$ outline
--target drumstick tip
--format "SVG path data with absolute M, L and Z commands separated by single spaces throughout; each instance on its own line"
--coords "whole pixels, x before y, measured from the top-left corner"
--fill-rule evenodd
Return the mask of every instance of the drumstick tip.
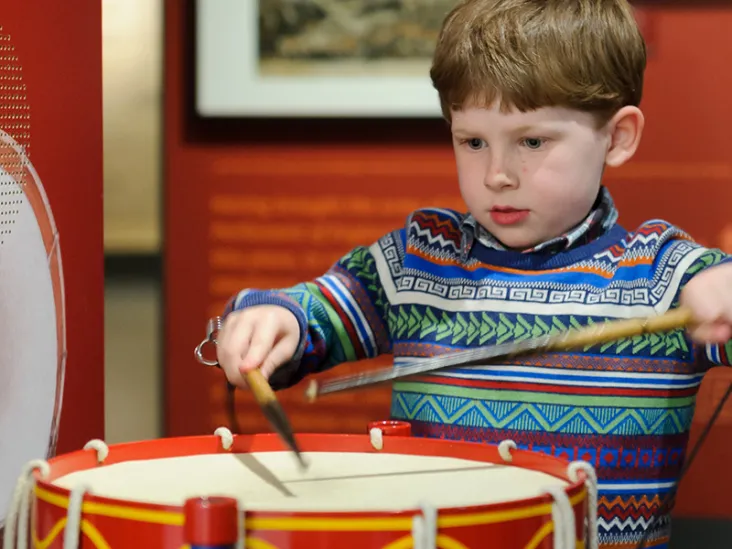
M 309 467 L 309 463 L 305 457 L 302 453 L 298 452 L 296 455 L 301 471 L 306 471 Z
M 308 466 L 299 448 L 292 429 L 281 405 L 276 400 L 263 406 L 262 409 L 265 415 L 280 437 L 295 455 L 302 469 L 307 469 Z

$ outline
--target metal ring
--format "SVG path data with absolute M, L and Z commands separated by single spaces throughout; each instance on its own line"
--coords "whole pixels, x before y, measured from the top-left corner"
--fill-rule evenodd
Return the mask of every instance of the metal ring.
M 204 365 L 208 366 L 219 367 L 219 364 L 217 360 L 212 361 L 207 359 L 203 356 L 202 350 L 205 344 L 212 342 L 207 338 L 202 341 L 195 349 L 195 355 L 197 360 Z
M 217 342 L 216 336 L 223 325 L 223 319 L 219 315 L 210 319 L 207 323 L 207 336 L 195 349 L 194 354 L 199 362 L 207 366 L 221 367 L 218 361 L 212 361 L 205 358 L 202 351 L 204 346 L 208 343 L 210 343 L 216 346 Z

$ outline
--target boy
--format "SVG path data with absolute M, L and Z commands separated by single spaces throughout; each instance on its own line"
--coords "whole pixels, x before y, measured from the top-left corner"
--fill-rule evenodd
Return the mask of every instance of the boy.
M 684 232 L 664 221 L 652 220 L 629 232 L 619 226 L 613 200 L 601 181 L 605 166 L 617 167 L 630 160 L 639 145 L 644 123 L 640 104 L 646 59 L 645 47 L 627 0 L 464 0 L 445 18 L 430 73 L 452 133 L 460 190 L 469 211 L 464 213 L 435 208 L 413 211 L 404 224 L 369 247 L 355 248 L 319 279 L 278 291 L 244 290 L 231 300 L 219 339 L 218 358 L 230 382 L 244 387 L 240 370 L 260 367 L 276 389 L 291 386 L 308 375 L 345 362 L 392 352 L 397 365 L 432 355 L 513 340 L 612 319 L 649 316 L 685 304 L 696 318 L 692 329 L 622 341 L 579 352 L 517 358 L 488 366 L 442 372 L 393 384 L 392 417 L 411 421 L 414 435 L 496 443 L 510 438 L 520 447 L 591 462 L 599 477 L 599 536 L 602 549 L 635 547 L 666 494 L 673 488 L 683 461 L 697 388 L 710 365 L 727 363 L 732 326 L 732 264 L 725 254 L 696 245 Z M 668 547 L 669 522 L 667 513 L 653 524 L 647 547 Z

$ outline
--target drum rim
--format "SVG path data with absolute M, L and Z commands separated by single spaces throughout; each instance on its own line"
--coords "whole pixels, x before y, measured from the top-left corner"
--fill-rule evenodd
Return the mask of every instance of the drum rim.
M 298 440 L 303 452 L 380 453 L 453 458 L 525 468 L 551 475 L 566 482 L 564 490 L 570 499 L 587 500 L 585 482 L 587 478 L 583 471 L 578 472 L 576 481 L 572 481 L 568 474 L 570 462 L 556 457 L 520 449 L 512 450 L 512 463 L 504 462 L 498 452 L 498 447 L 476 442 L 393 436 L 385 437 L 383 450 L 374 450 L 368 435 L 356 434 L 298 434 Z M 44 479 L 35 471 L 36 493 L 44 491 L 56 497 L 69 498 L 70 490 L 54 484 L 55 480 L 67 474 L 128 461 L 237 453 L 272 452 L 288 451 L 277 435 L 268 433 L 258 434 L 233 435 L 233 445 L 226 451 L 222 446 L 220 437 L 213 435 L 164 438 L 110 445 L 108 457 L 100 465 L 97 461 L 97 454 L 93 449 L 76 451 L 60 455 L 48 460 L 50 474 Z M 378 511 L 350 511 L 324 510 L 313 511 L 281 510 L 275 511 L 246 508 L 247 516 L 279 518 L 296 516 L 305 518 L 334 517 L 406 517 L 419 512 L 418 508 Z M 485 504 L 444 507 L 438 507 L 441 515 L 476 513 L 550 504 L 554 501 L 550 494 Z M 184 502 L 179 505 L 159 504 L 97 495 L 90 491 L 84 495 L 85 502 L 171 513 L 182 513 Z

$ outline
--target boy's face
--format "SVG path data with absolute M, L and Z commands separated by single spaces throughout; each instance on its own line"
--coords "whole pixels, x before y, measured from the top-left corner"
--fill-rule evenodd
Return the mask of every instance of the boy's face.
M 522 113 L 516 110 L 501 112 L 495 104 L 489 108 L 467 108 L 452 112 L 451 127 L 461 192 L 470 212 L 480 224 L 507 247 L 520 250 L 528 248 L 560 235 L 580 223 L 589 213 L 598 193 L 607 155 L 611 145 L 611 136 L 607 128 L 598 130 L 595 118 L 591 114 L 555 107 Z

